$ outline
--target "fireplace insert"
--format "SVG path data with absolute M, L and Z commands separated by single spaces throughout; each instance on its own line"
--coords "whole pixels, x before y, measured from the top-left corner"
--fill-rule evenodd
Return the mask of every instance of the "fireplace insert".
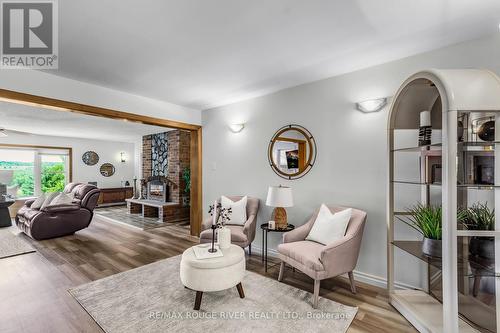
M 147 184 L 147 200 L 153 200 L 163 202 L 167 202 L 169 195 L 169 189 L 167 179 L 164 177 L 157 176 L 155 177 L 149 177 Z

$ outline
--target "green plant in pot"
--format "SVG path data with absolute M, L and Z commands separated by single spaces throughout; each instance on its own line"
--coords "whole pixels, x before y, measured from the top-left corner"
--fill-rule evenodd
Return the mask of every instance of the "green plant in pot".
M 459 213 L 459 219 L 465 228 L 469 230 L 483 230 L 491 231 L 495 229 L 495 214 L 494 209 L 490 209 L 486 204 L 476 203 L 470 207 L 461 209 Z M 494 260 L 494 237 L 472 237 L 469 244 L 469 252 L 473 255 Z
M 423 253 L 430 256 L 441 257 L 442 255 L 442 210 L 441 206 L 424 205 L 420 203 L 408 209 L 409 214 L 409 221 L 401 220 L 405 223 L 423 235 L 422 250 Z

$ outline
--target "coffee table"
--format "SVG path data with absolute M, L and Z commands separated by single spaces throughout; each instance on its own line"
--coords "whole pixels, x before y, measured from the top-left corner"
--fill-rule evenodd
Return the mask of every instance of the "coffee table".
M 245 297 L 241 282 L 245 274 L 246 264 L 244 250 L 240 247 L 232 244 L 228 249 L 222 249 L 223 256 L 205 259 L 197 259 L 192 247 L 187 249 L 182 255 L 180 267 L 180 277 L 184 286 L 192 290 L 196 291 L 194 310 L 199 310 L 201 303 L 203 293 L 225 290 L 236 286 L 241 299 Z M 208 244 L 202 244 L 196 246 L 204 246 L 208 249 Z
M 12 225 L 10 214 L 8 208 L 9 207 L 16 201 L 14 200 L 8 200 L 4 201 L 0 201 L 0 227 L 8 227 Z

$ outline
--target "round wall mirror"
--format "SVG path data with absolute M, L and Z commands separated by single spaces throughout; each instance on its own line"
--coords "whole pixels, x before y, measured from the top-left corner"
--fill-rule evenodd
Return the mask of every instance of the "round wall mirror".
M 115 167 L 110 163 L 105 163 L 101 165 L 100 170 L 101 175 L 105 177 L 109 177 L 113 175 L 115 172 Z
M 91 166 L 97 164 L 99 160 L 99 156 L 96 152 L 92 151 L 86 151 L 82 156 L 82 161 L 87 165 Z
M 268 150 L 268 157 L 270 165 L 274 172 L 284 179 L 296 179 L 301 177 L 308 173 L 314 164 L 316 157 L 316 144 L 314 138 L 308 130 L 301 126 L 292 124 L 280 128 L 273 136 L 270 142 Z

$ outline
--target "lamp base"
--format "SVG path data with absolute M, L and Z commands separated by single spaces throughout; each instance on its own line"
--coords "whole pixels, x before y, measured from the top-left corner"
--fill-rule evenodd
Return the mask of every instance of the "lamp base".
M 273 211 L 273 219 L 275 222 L 275 227 L 278 229 L 286 229 L 288 224 L 287 221 L 287 216 L 285 208 L 281 207 L 275 207 Z

